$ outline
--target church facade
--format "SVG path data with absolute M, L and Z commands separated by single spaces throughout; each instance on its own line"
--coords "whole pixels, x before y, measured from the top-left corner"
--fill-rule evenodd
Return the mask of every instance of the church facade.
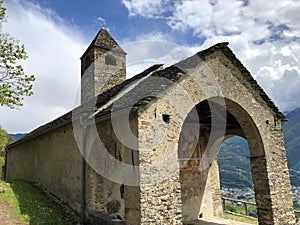
M 121 223 L 133 225 L 140 224 L 192 224 L 201 217 L 222 216 L 222 208 L 217 160 L 217 154 L 221 143 L 229 137 L 237 135 L 246 139 L 250 149 L 250 159 L 259 224 L 295 224 L 288 169 L 281 127 L 284 116 L 259 86 L 249 72 L 235 56 L 226 43 L 219 43 L 165 69 L 162 65 L 154 65 L 136 76 L 126 80 L 126 54 L 105 29 L 101 29 L 81 58 L 81 106 L 49 123 L 38 128 L 20 140 L 8 146 L 6 152 L 5 179 L 21 179 L 36 182 L 42 185 L 76 211 L 81 212 L 84 218 L 108 224 Z

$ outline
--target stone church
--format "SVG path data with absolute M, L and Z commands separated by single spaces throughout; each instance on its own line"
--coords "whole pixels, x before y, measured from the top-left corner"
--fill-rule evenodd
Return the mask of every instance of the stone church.
M 105 29 L 101 29 L 81 58 L 81 105 L 70 112 L 36 129 L 23 138 L 7 147 L 5 169 L 5 179 L 21 179 L 41 184 L 82 216 L 82 220 L 89 220 L 96 224 L 193 224 L 197 220 L 215 216 L 222 216 L 222 207 L 217 155 L 221 143 L 229 137 L 237 135 L 246 139 L 250 149 L 250 160 L 259 224 L 273 225 L 295 224 L 288 169 L 281 127 L 284 116 L 278 109 L 230 49 L 227 43 L 219 43 L 171 66 L 154 65 L 126 81 L 126 54 Z

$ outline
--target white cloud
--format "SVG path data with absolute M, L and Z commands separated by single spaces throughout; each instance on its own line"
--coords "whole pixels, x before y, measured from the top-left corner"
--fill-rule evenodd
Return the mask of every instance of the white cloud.
M 208 1 L 204 1 L 199 4 L 200 3 L 196 1 L 192 1 L 186 0 L 188 1 L 184 1 L 180 4 L 176 5 L 175 10 L 173 16 L 171 16 L 168 23 L 173 29 L 186 30 L 186 28 L 192 28 L 195 34 L 199 34 L 210 35 L 206 32 L 211 32 L 211 29 L 205 29 L 208 27 L 213 28 L 212 25 L 212 19 L 213 11 L 211 6 L 209 2 Z
M 271 1 L 250 0 L 247 4 L 242 0 L 238 0 L 234 1 L 230 0 L 181 0 L 175 1 L 167 7 L 158 16 L 157 11 L 144 10 L 149 6 L 148 1 L 140 1 L 138 6 L 135 1 L 127 0 L 125 5 L 128 9 L 131 15 L 137 15 L 149 17 L 153 17 L 157 16 L 164 17 L 167 23 L 172 29 L 184 32 L 191 29 L 194 35 L 206 39 L 201 47 L 205 48 L 219 42 L 230 41 L 230 47 L 238 57 L 250 71 L 267 93 L 277 104 L 281 110 L 289 110 L 300 105 L 300 92 L 299 88 L 300 72 L 298 65 L 300 57 L 300 25 L 298 21 L 300 20 L 300 1 L 291 0 L 279 1 L 275 3 Z M 158 1 L 157 7 L 161 7 L 161 1 Z
M 255 62 L 260 65 L 258 70 L 255 74 L 256 78 L 270 96 L 278 105 L 281 109 L 286 110 L 292 110 L 292 109 L 300 106 L 300 88 L 299 90 L 300 82 L 300 66 L 298 60 L 300 56 L 299 52 L 300 44 L 296 43 L 292 43 L 288 46 L 285 45 L 273 47 L 273 50 L 269 56 L 271 56 L 271 62 L 266 64 Z M 265 49 L 269 48 L 266 44 Z
M 6 4 L 8 20 L 3 29 L 19 40 L 25 45 L 29 57 L 24 64 L 26 74 L 33 74 L 37 77 L 33 87 L 34 95 L 30 97 L 25 98 L 24 105 L 20 110 L 13 110 L 2 107 L 0 114 L 0 124 L 10 132 L 27 132 L 61 115 L 74 107 L 75 96 L 80 84 L 80 57 L 87 45 L 83 42 L 77 29 L 67 24 L 51 11 L 25 1 L 6 1 Z
M 160 35 L 156 36 L 150 35 L 149 34 L 149 39 L 144 39 L 144 41 L 137 41 L 126 44 L 122 46 L 127 53 L 128 53 L 127 58 L 127 77 L 131 77 L 155 64 L 162 64 L 166 67 L 171 65 L 192 55 L 193 53 L 190 48 L 184 47 L 172 42 L 169 42 L 160 38 Z M 148 35 L 143 35 L 143 38 L 147 37 Z M 141 39 L 138 36 L 137 40 Z
M 127 8 L 129 12 L 129 15 L 132 16 L 141 15 L 147 17 L 157 17 L 167 10 L 166 8 L 170 0 L 122 0 L 122 2 Z
M 11 133 L 20 132 L 28 132 L 54 119 L 68 111 L 74 107 L 74 103 L 78 97 L 77 92 L 80 85 L 80 62 L 79 58 L 88 45 L 82 39 L 78 30 L 70 25 L 65 23 L 61 18 L 52 11 L 33 4 L 26 1 L 12 1 L 6 3 L 8 17 L 8 21 L 4 28 L 5 30 L 25 44 L 29 58 L 24 64 L 25 72 L 36 76 L 36 80 L 34 83 L 34 95 L 30 97 L 25 98 L 24 105 L 20 110 L 13 110 L 2 107 L 0 113 L 0 124 Z M 154 64 L 161 63 L 167 66 L 190 55 L 188 50 L 165 40 L 163 35 L 159 33 L 149 33 L 149 34 L 138 36 L 134 42 L 125 44 L 123 47 L 127 53 L 128 73 L 130 77 Z
M 279 105 L 281 110 L 287 110 L 300 105 L 300 93 L 299 89 L 300 79 L 299 65 L 300 53 L 300 27 L 299 20 L 300 2 L 291 0 L 279 1 L 275 3 L 267 1 L 250 0 L 246 6 L 243 1 L 222 0 L 179 0 L 175 1 L 167 0 L 121 0 L 128 9 L 130 16 L 143 16 L 149 18 L 165 18 L 166 23 L 173 29 L 181 31 L 192 30 L 194 34 L 200 38 L 206 38 L 202 46 L 190 46 L 180 47 L 173 43 L 167 43 L 166 40 L 174 40 L 162 33 L 152 33 L 140 36 L 135 39 L 135 43 L 128 44 L 124 47 L 128 54 L 129 73 L 134 74 L 155 63 L 171 64 L 218 42 L 229 41 L 234 52 L 250 71 L 270 96 Z M 25 99 L 24 106 L 18 111 L 1 108 L 0 115 L 0 124 L 10 132 L 26 132 L 35 128 L 73 108 L 75 96 L 80 84 L 80 63 L 79 58 L 87 46 L 76 27 L 65 23 L 55 12 L 21 0 L 6 1 L 8 21 L 4 28 L 27 47 L 29 58 L 24 64 L 27 73 L 36 75 L 37 80 L 34 84 L 34 95 Z M 104 18 L 98 18 L 98 22 L 105 23 Z
M 96 26 L 104 27 L 106 24 L 106 19 L 102 18 L 104 17 L 99 16 L 98 17 L 94 17 L 93 22 Z

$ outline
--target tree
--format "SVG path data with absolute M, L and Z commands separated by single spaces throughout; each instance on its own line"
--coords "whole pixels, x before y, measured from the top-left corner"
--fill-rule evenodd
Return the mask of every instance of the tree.
M 32 89 L 32 83 L 36 78 L 32 75 L 25 75 L 22 65 L 17 63 L 21 60 L 27 60 L 27 54 L 24 45 L 20 45 L 19 42 L 8 34 L 2 31 L 2 26 L 6 19 L 6 8 L 2 6 L 4 0 L 0 0 L 0 106 L 7 106 L 13 109 L 23 105 L 24 96 L 29 96 L 33 94 Z
M 8 136 L 5 130 L 0 126 L 0 171 L 4 162 L 4 158 L 5 148 L 8 143 Z

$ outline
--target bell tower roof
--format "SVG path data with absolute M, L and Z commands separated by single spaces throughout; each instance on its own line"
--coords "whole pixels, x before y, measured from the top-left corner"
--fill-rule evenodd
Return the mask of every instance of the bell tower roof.
M 101 48 L 102 49 L 106 51 L 113 51 L 121 53 L 126 54 L 126 53 L 119 45 L 115 40 L 109 33 L 105 28 L 101 28 L 101 29 L 98 33 L 85 52 L 82 57 L 91 49 L 95 47 Z
M 98 33 L 82 56 L 81 59 L 81 104 L 88 102 L 96 96 L 121 83 L 126 80 L 126 54 L 124 51 L 106 29 L 102 28 Z

